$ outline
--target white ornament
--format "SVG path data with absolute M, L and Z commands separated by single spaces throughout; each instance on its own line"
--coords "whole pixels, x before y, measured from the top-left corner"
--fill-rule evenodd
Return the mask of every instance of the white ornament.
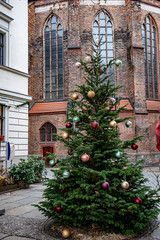
M 109 99 L 110 103 L 111 103 L 115 104 L 116 100 L 115 98 L 111 97 Z
M 69 172 L 65 170 L 63 173 L 63 177 L 66 178 L 67 178 L 71 175 L 70 174 Z
M 115 63 L 116 66 L 119 67 L 122 65 L 122 61 L 120 60 L 116 60 Z
M 122 152 L 118 151 L 117 151 L 115 155 L 117 157 L 115 158 L 120 158 L 122 156 Z
M 78 69 L 79 68 L 81 67 L 81 63 L 80 62 L 76 62 L 75 65 Z
M 86 56 L 84 60 L 85 63 L 87 64 L 91 62 L 91 57 L 90 56 Z

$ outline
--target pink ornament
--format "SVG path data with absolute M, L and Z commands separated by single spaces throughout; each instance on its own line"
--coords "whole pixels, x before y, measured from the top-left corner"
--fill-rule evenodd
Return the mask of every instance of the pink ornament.
M 72 169 L 70 169 L 69 172 L 72 172 Z
M 68 122 L 67 124 L 66 122 L 66 128 L 71 128 L 72 127 L 72 123 Z
M 75 65 L 78 69 L 79 68 L 81 67 L 81 63 L 80 62 L 76 62 Z
M 72 150 L 68 150 L 68 154 L 71 155 L 72 154 Z
M 82 161 L 85 162 L 89 161 L 90 158 L 88 154 L 86 154 L 86 153 L 82 155 L 81 158 Z
M 99 123 L 95 121 L 92 123 L 92 128 L 95 129 L 97 129 L 99 127 Z
M 104 189 L 108 189 L 109 187 L 109 183 L 108 182 L 104 182 L 102 185 L 103 190 Z
M 140 198 L 138 198 L 135 200 L 136 204 L 142 204 L 142 199 Z
M 58 212 L 62 211 L 61 210 L 61 207 L 55 207 L 55 211 Z
M 134 150 L 138 149 L 138 145 L 134 143 L 134 144 L 131 145 L 131 148 Z

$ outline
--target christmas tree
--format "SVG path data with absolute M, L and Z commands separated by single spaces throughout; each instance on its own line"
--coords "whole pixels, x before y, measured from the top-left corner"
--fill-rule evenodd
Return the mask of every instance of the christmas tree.
M 68 155 L 65 159 L 57 160 L 58 169 L 53 170 L 55 178 L 47 180 L 47 186 L 44 192 L 44 196 L 45 200 L 39 203 L 38 208 L 46 217 L 55 219 L 55 223 L 81 227 L 86 226 L 98 226 L 111 232 L 120 232 L 126 234 L 139 233 L 149 226 L 149 220 L 157 218 L 158 212 L 158 205 L 159 199 L 157 190 L 153 190 L 144 183 L 148 180 L 143 177 L 142 168 L 139 161 L 135 164 L 131 163 L 125 149 L 131 148 L 135 151 L 138 147 L 137 142 L 142 137 L 136 137 L 130 140 L 122 141 L 118 129 L 118 124 L 124 122 L 126 127 L 131 127 L 132 123 L 129 117 L 123 119 L 119 117 L 120 112 L 126 109 L 123 107 L 115 108 L 121 99 L 115 97 L 120 86 L 116 87 L 109 81 L 111 69 L 114 67 L 120 67 L 122 61 L 115 59 L 106 64 L 102 61 L 100 48 L 101 42 L 94 43 L 93 52 L 93 56 L 88 54 L 84 61 L 76 62 L 75 67 L 83 69 L 84 73 L 85 84 L 76 86 L 77 88 L 70 99 L 70 106 L 68 110 L 68 116 L 62 136 L 58 136 L 59 140 L 64 143 L 68 150 Z

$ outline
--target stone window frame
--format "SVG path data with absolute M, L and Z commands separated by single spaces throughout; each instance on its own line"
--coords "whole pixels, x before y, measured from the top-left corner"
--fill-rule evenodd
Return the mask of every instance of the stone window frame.
M 1 52 L 0 57 L 0 64 L 3 65 L 4 63 L 4 34 L 0 32 L 0 50 L 1 48 L 0 54 Z
M 105 46 L 106 44 L 105 52 L 106 50 L 106 63 L 110 62 L 108 60 L 108 59 L 110 60 L 115 58 L 115 53 L 114 48 L 115 50 L 114 41 L 114 22 L 110 14 L 107 10 L 103 9 L 99 11 L 94 15 L 94 17 L 92 25 L 92 33 L 94 41 L 95 41 L 95 35 L 93 30 L 94 26 L 94 23 L 97 22 L 98 24 L 98 39 L 100 39 L 100 35 L 101 35 L 100 31 L 101 27 L 100 22 L 100 14 L 103 13 L 104 13 L 105 17 L 105 40 L 106 40 L 108 35 L 112 35 L 112 41 L 110 42 L 106 41 Z M 115 85 L 115 82 L 114 77 L 115 79 L 114 65 L 112 65 L 112 68 L 109 73 L 107 69 L 107 75 L 113 74 L 110 78 L 111 83 Z M 107 34 L 108 27 L 107 24 L 111 22 L 112 34 Z M 113 57 L 108 57 L 108 53 L 110 49 L 111 50 L 113 54 Z M 108 45 L 110 44 L 112 45 L 112 49 L 107 47 L 107 45 Z M 96 21 L 97 15 L 98 17 L 98 21 Z
M 43 93 L 44 99 L 49 100 L 63 99 L 64 97 L 64 58 L 63 39 L 63 27 L 60 19 L 56 14 L 52 13 L 50 16 L 49 15 L 45 21 L 45 23 L 43 29 L 43 80 L 44 78 L 43 85 Z M 56 81 L 57 79 L 56 86 L 56 96 L 53 97 L 54 93 L 53 95 L 52 79 L 53 75 L 52 74 L 52 55 L 51 32 L 51 20 L 54 16 L 56 19 Z M 50 57 L 49 55 L 50 61 L 50 77 L 49 75 L 50 81 L 50 87 L 49 98 L 46 97 L 46 69 L 45 48 L 45 31 L 48 25 L 49 28 L 50 42 Z M 59 75 L 58 68 L 58 63 L 59 65 L 58 58 L 58 27 L 61 26 L 62 36 L 62 63 L 61 61 L 62 67 L 62 71 Z M 62 75 L 62 87 L 61 93 L 62 91 L 61 97 L 59 97 L 59 83 L 58 81 L 60 77 L 60 75 Z M 49 27 L 48 24 L 50 20 L 50 25 Z
M 48 122 L 47 122 L 43 124 L 40 129 L 40 141 L 43 142 L 54 142 L 56 141 L 56 137 L 55 134 L 57 134 L 57 129 L 52 123 Z M 47 132 L 49 124 L 50 125 L 51 125 L 50 140 L 48 140 Z M 43 132 L 44 130 L 44 135 L 45 139 L 43 139 Z
M 147 14 L 143 20 L 142 29 L 142 38 L 144 49 L 144 59 L 145 79 L 145 85 L 146 99 L 159 99 L 160 97 L 159 84 L 159 80 L 158 55 L 158 30 L 157 25 L 153 17 L 149 14 Z M 148 45 L 148 43 L 147 39 L 149 39 L 150 43 L 150 45 Z M 147 26 L 148 25 L 150 25 L 149 28 L 149 32 Z M 149 53 L 149 46 L 150 47 L 150 55 Z M 147 34 L 149 33 L 149 38 L 148 38 Z M 149 54 L 151 60 L 147 59 L 149 58 Z M 147 20 L 149 20 L 149 24 L 148 24 Z M 153 56 L 155 56 L 155 59 L 153 59 Z M 155 46 L 154 48 L 153 43 L 153 41 Z M 153 36 L 154 34 L 154 38 Z
M 0 106 L 0 135 L 3 136 L 4 136 L 4 124 L 5 120 L 4 113 L 4 107 L 1 103 Z

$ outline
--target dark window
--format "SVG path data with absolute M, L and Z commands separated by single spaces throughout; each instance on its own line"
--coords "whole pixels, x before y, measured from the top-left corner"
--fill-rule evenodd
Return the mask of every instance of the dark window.
M 144 21 L 142 27 L 142 36 L 144 48 L 144 56 L 145 76 L 145 84 L 146 94 L 146 98 L 154 99 L 158 99 L 158 70 L 157 51 L 157 34 L 156 27 L 154 21 L 151 16 L 147 16 Z
M 0 105 L 0 135 L 3 135 L 4 137 L 4 114 L 3 107 L 4 106 Z
M 50 123 L 46 122 L 48 123 L 46 123 L 41 127 L 40 132 L 40 139 L 43 143 L 44 142 L 56 141 L 56 137 L 55 135 L 57 132 L 56 128 L 55 127 L 55 126 Z
M 61 24 L 57 17 L 53 16 L 49 19 L 49 20 L 45 28 L 45 98 L 48 99 L 62 99 L 63 97 L 63 33 Z
M 102 12 L 96 16 L 93 26 L 93 35 L 94 41 L 99 40 L 101 39 L 104 44 L 100 46 L 101 53 L 103 62 L 105 64 L 109 63 L 109 61 L 113 59 L 113 34 L 112 25 L 111 21 L 109 17 L 106 13 Z M 108 69 L 107 75 L 108 74 L 113 74 L 109 78 L 112 84 L 113 83 L 114 85 L 114 68 L 112 64 L 112 67 Z
M 4 37 L 2 33 L 0 33 L 0 64 L 3 65 L 4 63 Z

